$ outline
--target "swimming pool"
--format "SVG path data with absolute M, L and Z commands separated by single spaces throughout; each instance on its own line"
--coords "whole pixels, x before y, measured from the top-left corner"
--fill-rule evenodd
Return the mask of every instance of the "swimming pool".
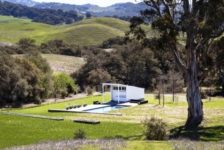
M 96 108 L 92 109 L 84 110 L 85 112 L 96 113 L 106 113 L 111 111 L 120 109 L 127 108 L 127 106 L 107 106 L 105 107 Z

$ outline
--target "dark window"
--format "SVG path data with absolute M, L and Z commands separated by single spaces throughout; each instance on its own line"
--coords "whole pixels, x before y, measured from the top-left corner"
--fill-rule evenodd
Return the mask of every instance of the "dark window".
M 119 87 L 119 90 L 122 91 L 126 91 L 126 87 Z M 113 90 L 118 90 L 118 87 L 113 87 Z
M 122 87 L 122 90 L 125 91 L 126 91 L 126 87 Z
M 118 87 L 113 87 L 113 90 L 118 90 Z

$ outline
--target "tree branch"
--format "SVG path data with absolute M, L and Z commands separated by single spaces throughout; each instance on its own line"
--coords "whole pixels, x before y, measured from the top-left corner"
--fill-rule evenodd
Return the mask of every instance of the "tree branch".
M 171 13 L 169 4 L 164 0 L 161 0 L 166 9 L 167 14 L 171 17 L 169 18 L 172 18 L 172 21 L 174 19 L 172 14 Z
M 183 5 L 184 13 L 185 15 L 189 15 L 190 13 L 190 7 L 189 0 L 183 0 Z
M 181 71 L 185 73 L 187 71 L 187 67 L 186 66 L 182 60 L 180 56 L 176 46 L 175 45 L 172 49 L 172 51 L 174 55 L 175 60 L 177 63 L 178 67 Z
M 149 6 L 154 8 L 157 12 L 160 17 L 162 17 L 162 15 L 160 11 L 160 9 L 158 5 L 155 1 L 156 0 L 144 0 L 144 3 Z
M 221 29 L 215 33 L 214 33 L 209 37 L 213 38 L 217 38 L 223 35 L 224 31 L 224 27 L 221 28 L 223 29 Z

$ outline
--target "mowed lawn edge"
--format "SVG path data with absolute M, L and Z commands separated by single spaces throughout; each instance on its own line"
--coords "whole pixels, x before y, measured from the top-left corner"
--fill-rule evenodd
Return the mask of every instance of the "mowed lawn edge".
M 1 131 L 0 138 L 0 149 L 8 147 L 12 147 L 16 146 L 32 144 L 49 141 L 56 141 L 73 139 L 75 131 L 80 129 L 84 130 L 88 139 L 94 139 L 121 138 L 129 140 L 142 140 L 143 127 L 139 124 L 126 123 L 108 122 L 102 122 L 98 125 L 90 125 L 86 124 L 74 123 L 68 120 L 62 121 L 56 121 L 34 118 L 24 117 L 20 116 L 8 115 L 0 114 L 0 125 L 1 123 L 0 130 Z

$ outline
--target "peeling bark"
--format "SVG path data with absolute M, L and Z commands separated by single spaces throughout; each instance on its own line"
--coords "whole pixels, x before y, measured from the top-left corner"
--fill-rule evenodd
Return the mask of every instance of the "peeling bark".
M 187 92 L 188 110 L 188 117 L 185 126 L 186 129 L 191 129 L 196 128 L 200 125 L 203 120 L 203 104 L 201 98 L 199 85 L 198 72 L 197 63 L 196 52 L 195 52 L 192 47 L 191 49 L 188 49 L 188 65 L 186 74 L 187 82 Z

